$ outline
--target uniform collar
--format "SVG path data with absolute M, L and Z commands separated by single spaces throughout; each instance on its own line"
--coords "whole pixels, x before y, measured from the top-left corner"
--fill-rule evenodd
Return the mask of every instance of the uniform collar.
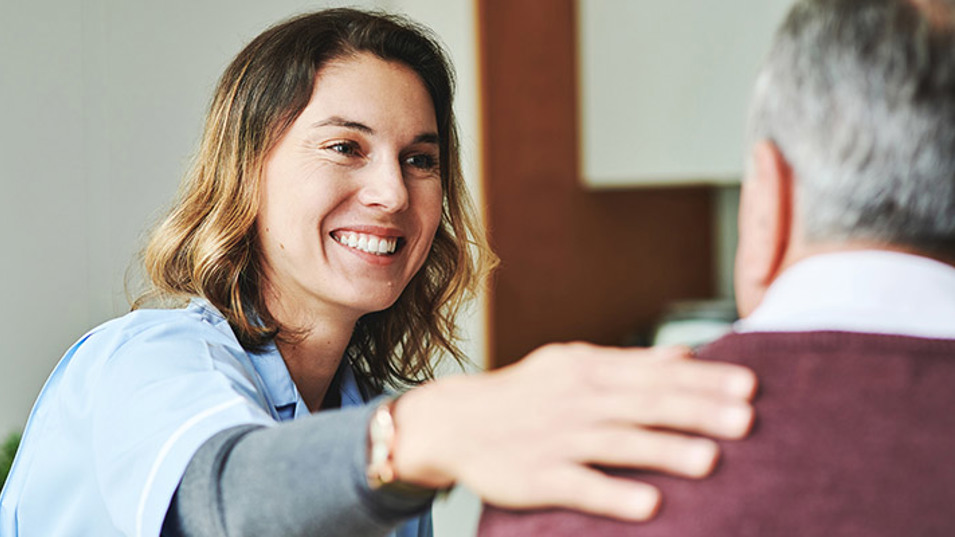
M 307 415 L 309 412 L 296 386 L 293 381 L 286 365 L 274 342 L 269 342 L 266 348 L 260 353 L 252 354 L 252 363 L 263 382 L 268 393 L 268 397 L 275 411 L 285 420 Z
M 293 380 L 283 359 L 274 342 L 270 342 L 263 352 L 252 355 L 252 362 L 267 389 L 269 398 L 277 412 L 283 420 L 297 419 L 310 413 Z M 334 382 L 328 389 L 338 389 L 341 397 L 341 404 L 343 408 L 362 405 L 367 401 L 360 388 L 355 374 L 346 355 L 341 362 L 335 377 L 338 381 L 337 386 Z
M 274 341 L 269 341 L 259 353 L 249 353 L 250 361 L 262 383 L 266 391 L 265 395 L 272 407 L 272 415 L 281 421 L 301 418 L 310 414 L 302 398 Z M 341 407 L 360 406 L 369 399 L 360 388 L 348 356 L 342 359 L 336 377 L 339 381 L 338 385 L 333 384 L 330 389 L 339 389 L 341 397 Z M 231 330 L 224 316 L 207 300 L 200 298 L 193 298 L 190 303 L 190 307 L 201 310 L 202 314 L 220 328 Z

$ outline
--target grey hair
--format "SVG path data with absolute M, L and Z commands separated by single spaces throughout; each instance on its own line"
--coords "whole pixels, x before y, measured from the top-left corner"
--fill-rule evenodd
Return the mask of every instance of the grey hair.
M 749 118 L 749 139 L 773 141 L 796 173 L 796 210 L 808 241 L 864 240 L 903 246 L 945 255 L 955 254 L 955 17 L 955 0 L 799 0 L 788 14 L 757 80 Z

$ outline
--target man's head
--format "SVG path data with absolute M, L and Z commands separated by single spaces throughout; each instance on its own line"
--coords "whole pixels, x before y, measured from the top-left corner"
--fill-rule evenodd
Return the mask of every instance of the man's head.
M 745 316 L 759 303 L 766 288 L 784 268 L 804 257 L 825 251 L 865 248 L 881 248 L 916 252 L 941 258 L 955 258 L 955 0 L 801 0 L 796 3 L 777 34 L 769 56 L 757 80 L 750 113 L 750 152 L 740 211 L 740 247 L 737 255 L 736 282 L 740 313 Z

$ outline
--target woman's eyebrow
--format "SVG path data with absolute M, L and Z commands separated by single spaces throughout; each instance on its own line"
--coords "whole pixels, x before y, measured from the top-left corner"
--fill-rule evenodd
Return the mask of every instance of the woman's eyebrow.
M 318 128 L 328 126 L 342 127 L 357 130 L 365 134 L 374 135 L 376 130 L 360 122 L 346 119 L 339 116 L 333 116 L 311 124 L 312 128 Z M 439 135 L 435 132 L 426 132 L 416 136 L 412 143 L 416 144 L 420 143 L 435 144 L 440 145 Z
M 414 138 L 413 143 L 417 144 L 422 143 L 440 145 L 439 137 L 437 133 L 431 132 L 420 134 Z
M 350 120 L 337 116 L 333 116 L 326 119 L 313 123 L 311 127 L 315 128 L 327 126 L 334 126 L 348 128 L 357 130 L 367 134 L 373 134 L 376 132 L 372 128 L 359 122 Z

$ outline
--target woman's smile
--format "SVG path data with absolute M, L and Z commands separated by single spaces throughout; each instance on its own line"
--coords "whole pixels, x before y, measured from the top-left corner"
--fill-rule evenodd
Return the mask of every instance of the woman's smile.
M 386 228 L 378 226 L 351 226 L 335 230 L 329 234 L 334 243 L 341 247 L 348 255 L 353 256 L 361 262 L 374 266 L 383 267 L 389 266 L 400 261 L 401 251 L 406 242 L 401 231 L 393 228 Z
M 385 61 L 369 54 L 360 54 L 326 64 L 317 74 L 311 100 L 272 149 L 265 163 L 258 220 L 259 238 L 263 254 L 266 279 L 273 301 L 292 311 L 308 312 L 312 322 L 329 315 L 352 318 L 391 307 L 426 260 L 441 217 L 443 200 L 436 119 L 430 95 L 417 74 L 402 64 Z M 322 240 L 315 241 L 316 230 Z
M 382 237 L 374 235 L 352 232 L 339 232 L 332 235 L 335 240 L 343 245 L 356 250 L 378 256 L 393 256 L 397 250 L 398 238 L 392 237 Z

